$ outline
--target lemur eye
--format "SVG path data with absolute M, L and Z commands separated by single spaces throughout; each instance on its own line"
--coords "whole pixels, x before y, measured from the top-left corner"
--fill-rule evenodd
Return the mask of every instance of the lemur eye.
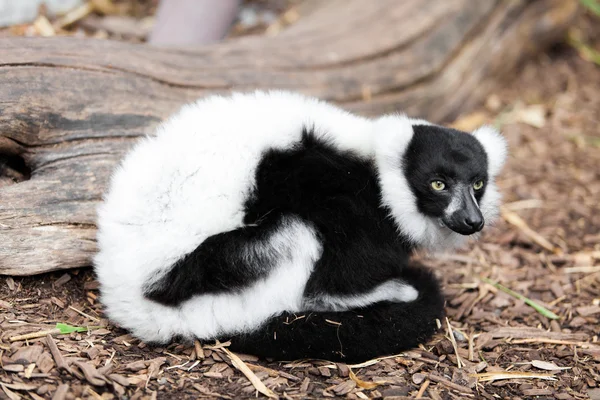
M 431 185 L 434 190 L 439 191 L 444 190 L 446 186 L 445 183 L 439 180 L 436 180 L 431 182 Z
M 482 189 L 484 184 L 483 180 L 479 180 L 473 184 L 473 188 L 476 190 L 478 190 Z

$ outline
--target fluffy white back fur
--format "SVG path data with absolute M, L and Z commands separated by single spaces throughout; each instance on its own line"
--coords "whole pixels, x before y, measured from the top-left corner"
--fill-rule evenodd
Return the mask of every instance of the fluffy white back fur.
M 156 135 L 141 140 L 126 157 L 113 175 L 105 200 L 98 210 L 98 253 L 94 260 L 107 316 L 145 341 L 166 341 L 175 334 L 207 338 L 224 333 L 249 331 L 273 315 L 283 311 L 301 311 L 303 291 L 322 246 L 311 227 L 299 221 L 289 220 L 272 238 L 269 244 L 284 254 L 268 277 L 237 293 L 197 296 L 176 307 L 167 307 L 145 299 L 142 287 L 151 280 L 160 278 L 179 259 L 196 248 L 209 236 L 242 227 L 245 201 L 255 184 L 254 175 L 263 152 L 270 148 L 286 149 L 299 141 L 304 127 L 311 128 L 341 150 L 349 150 L 366 159 L 374 159 L 379 169 L 384 204 L 388 205 L 401 230 L 415 242 L 427 247 L 452 247 L 463 240 L 461 236 L 439 227 L 438 223 L 420 214 L 397 160 L 410 141 L 413 133 L 411 124 L 429 122 L 398 116 L 387 116 L 374 121 L 353 115 L 330 104 L 293 93 L 274 91 L 209 97 L 186 106 L 158 128 Z M 358 296 L 324 298 L 332 309 L 345 309 L 381 300 L 412 301 L 418 296 L 415 289 L 400 282 L 389 282 L 368 293 Z M 498 146 L 499 139 L 485 130 L 475 133 L 486 148 Z M 500 197 L 495 188 L 488 187 L 483 203 L 496 204 Z M 489 170 L 498 171 L 503 160 L 493 158 Z

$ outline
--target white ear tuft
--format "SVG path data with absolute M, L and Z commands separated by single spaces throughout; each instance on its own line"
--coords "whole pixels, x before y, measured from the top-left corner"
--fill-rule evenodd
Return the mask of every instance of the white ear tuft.
M 508 148 L 506 140 L 497 130 L 490 126 L 482 126 L 473 132 L 473 134 L 483 146 L 488 158 L 488 172 L 490 177 L 494 177 L 499 173 L 503 166 L 507 156 Z

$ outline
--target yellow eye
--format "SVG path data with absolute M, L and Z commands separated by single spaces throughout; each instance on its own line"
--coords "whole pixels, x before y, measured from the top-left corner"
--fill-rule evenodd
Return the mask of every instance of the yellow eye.
M 476 190 L 478 190 L 482 189 L 484 184 L 483 180 L 479 180 L 481 181 L 478 181 L 473 184 L 473 188 Z
M 431 181 L 431 185 L 434 190 L 439 191 L 443 190 L 445 188 L 445 184 L 441 181 L 437 180 L 432 182 Z

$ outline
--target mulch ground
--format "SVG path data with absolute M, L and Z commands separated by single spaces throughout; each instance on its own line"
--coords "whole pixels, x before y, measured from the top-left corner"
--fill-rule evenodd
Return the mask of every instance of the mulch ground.
M 69 399 L 82 398 L 104 399 L 203 398 L 234 399 L 264 397 L 241 371 L 245 365 L 276 396 L 283 398 L 323 398 L 327 397 L 403 399 L 408 398 L 453 399 L 522 399 L 600 399 L 600 136 L 600 68 L 568 46 L 561 46 L 525 65 L 476 111 L 457 120 L 453 125 L 467 129 L 486 121 L 499 125 L 509 141 L 511 152 L 508 164 L 498 181 L 505 200 L 501 219 L 478 240 L 455 254 L 419 257 L 437 271 L 447 296 L 447 320 L 441 321 L 441 331 L 427 344 L 402 354 L 357 365 L 337 364 L 325 361 L 271 362 L 240 354 L 239 359 L 215 343 L 173 344 L 164 348 L 153 348 L 137 340 L 104 319 L 92 270 L 84 269 L 24 278 L 0 278 L 0 399 L 39 398 Z M 530 299 L 559 315 L 558 319 L 548 319 L 526 303 Z M 78 327 L 92 327 L 88 332 L 58 333 L 55 328 L 58 322 Z M 527 298 L 515 298 L 491 284 L 497 282 Z

